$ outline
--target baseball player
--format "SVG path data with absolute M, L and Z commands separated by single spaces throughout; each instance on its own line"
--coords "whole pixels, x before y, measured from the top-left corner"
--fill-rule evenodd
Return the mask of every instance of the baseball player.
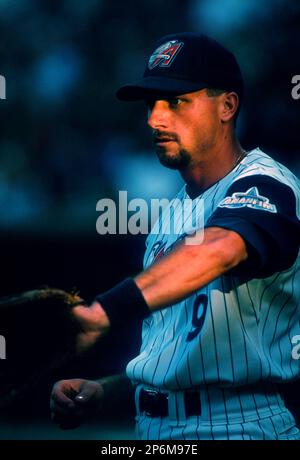
M 300 439 L 299 431 L 279 392 L 277 384 L 299 378 L 299 362 L 293 355 L 294 337 L 300 334 L 300 284 L 299 276 L 300 204 L 299 181 L 289 170 L 258 148 L 247 151 L 241 148 L 235 133 L 235 124 L 243 94 L 243 79 L 235 57 L 217 42 L 201 34 L 181 33 L 163 37 L 155 46 L 150 56 L 142 80 L 118 89 L 117 95 L 120 100 L 145 100 L 149 109 L 148 122 L 152 132 L 158 158 L 163 165 L 179 171 L 186 182 L 147 238 L 143 272 L 133 278 L 128 278 L 108 292 L 98 296 L 90 307 L 78 306 L 73 312 L 84 328 L 78 339 L 79 350 L 88 347 L 117 324 L 124 323 L 134 317 L 144 318 L 140 354 L 127 365 L 126 373 L 135 391 L 137 435 L 140 439 L 206 439 L 243 439 L 247 440 Z M 51 404 L 54 417 L 74 413 L 93 403 L 97 408 L 105 395 L 105 384 L 78 379 L 58 382 L 53 388 Z M 192 218 L 192 211 L 183 223 L 181 203 L 192 198 L 194 209 L 200 201 L 203 205 L 204 237 L 188 231 Z M 171 214 L 173 225 L 171 231 L 165 231 Z

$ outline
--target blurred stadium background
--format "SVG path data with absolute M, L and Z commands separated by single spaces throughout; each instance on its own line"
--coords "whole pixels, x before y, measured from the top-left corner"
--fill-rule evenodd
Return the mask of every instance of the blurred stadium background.
M 132 0 L 16 0 L 0 0 L 0 74 L 6 77 L 6 100 L 0 100 L 0 174 L 1 296 L 46 284 L 68 289 L 77 286 L 84 297 L 91 300 L 95 294 L 111 286 L 125 276 L 136 273 L 142 266 L 144 236 L 101 236 L 96 233 L 96 202 L 103 197 L 117 199 L 118 190 L 127 190 L 130 198 L 172 197 L 182 182 L 178 174 L 161 167 L 152 151 L 151 140 L 145 123 L 146 111 L 142 103 L 126 104 L 117 101 L 114 94 L 119 85 L 138 78 L 143 71 L 146 57 L 156 39 L 165 34 L 177 31 L 202 31 L 218 39 L 235 53 L 241 65 L 246 81 L 246 96 L 237 128 L 242 143 L 247 149 L 259 146 L 298 174 L 300 170 L 299 147 L 300 102 L 291 98 L 292 76 L 299 74 L 300 4 L 298 0 Z M 107 439 L 126 438 L 132 436 L 132 421 L 111 425 L 109 420 L 100 431 L 99 425 L 64 434 L 48 423 L 48 398 L 52 381 L 25 401 L 0 417 L 0 439 L 85 439 Z M 95 377 L 123 370 L 128 359 L 135 354 L 139 346 L 139 326 L 135 325 L 115 334 L 89 359 L 76 363 L 53 379 L 69 376 Z M 101 353 L 109 345 L 111 354 Z M 128 350 L 124 350 L 124 340 L 128 345 Z

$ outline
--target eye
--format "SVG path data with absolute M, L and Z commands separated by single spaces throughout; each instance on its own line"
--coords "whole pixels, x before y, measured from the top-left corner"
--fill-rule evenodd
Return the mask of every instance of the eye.
M 168 98 L 168 102 L 170 107 L 172 108 L 176 108 L 180 105 L 182 104 L 183 100 L 182 98 L 176 97 L 170 97 L 172 98 Z

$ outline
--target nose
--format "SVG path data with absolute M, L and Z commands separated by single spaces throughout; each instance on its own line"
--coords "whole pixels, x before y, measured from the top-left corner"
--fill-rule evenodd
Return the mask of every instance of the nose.
M 165 101 L 161 101 L 157 100 L 152 104 L 151 105 L 148 110 L 148 124 L 153 130 L 161 128 L 166 128 L 167 126 L 167 120 L 168 114 L 167 109 L 165 105 Z

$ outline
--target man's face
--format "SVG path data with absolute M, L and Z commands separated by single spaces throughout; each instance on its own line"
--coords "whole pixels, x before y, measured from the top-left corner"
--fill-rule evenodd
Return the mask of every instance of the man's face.
M 177 169 L 182 170 L 189 166 L 194 166 L 200 164 L 208 158 L 211 148 L 216 145 L 221 128 L 221 122 L 218 109 L 220 106 L 220 97 L 209 97 L 204 88 L 203 90 L 174 97 L 158 98 L 146 100 L 149 110 L 148 123 L 153 133 L 153 138 L 157 154 L 160 161 L 163 165 L 172 169 Z

